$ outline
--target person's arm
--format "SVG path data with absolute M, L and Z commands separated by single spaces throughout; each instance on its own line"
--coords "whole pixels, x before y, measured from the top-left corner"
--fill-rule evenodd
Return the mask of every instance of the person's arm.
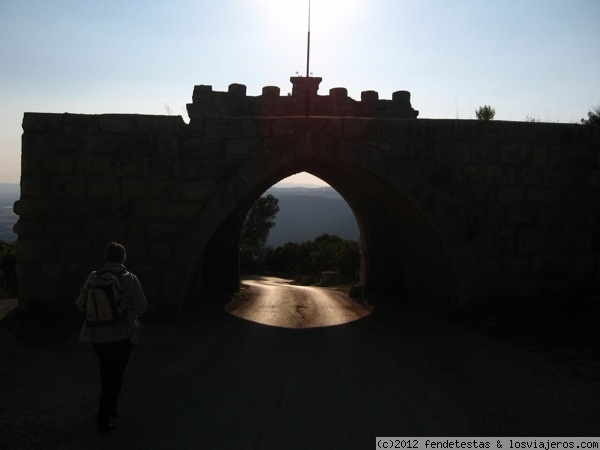
M 130 273 L 131 277 L 131 295 L 130 299 L 132 308 L 136 315 L 141 316 L 145 314 L 148 310 L 149 306 L 142 288 L 140 282 L 134 274 Z
M 88 288 L 87 290 L 88 283 L 92 275 L 93 274 L 90 274 L 85 281 L 75 302 L 76 307 L 78 308 L 79 312 L 84 313 L 87 299 Z

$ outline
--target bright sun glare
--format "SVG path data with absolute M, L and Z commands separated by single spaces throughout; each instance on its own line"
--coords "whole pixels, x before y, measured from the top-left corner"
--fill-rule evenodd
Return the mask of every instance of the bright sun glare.
M 310 1 L 311 31 L 317 32 L 324 34 L 346 32 L 353 24 L 354 20 L 360 17 L 363 1 L 360 0 L 256 0 L 263 9 L 268 17 L 287 28 L 308 30 L 308 14 Z

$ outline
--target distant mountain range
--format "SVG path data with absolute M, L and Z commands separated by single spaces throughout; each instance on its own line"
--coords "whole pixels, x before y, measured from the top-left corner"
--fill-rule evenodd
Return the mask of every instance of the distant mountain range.
M 348 240 L 359 240 L 359 230 L 353 212 L 343 198 L 332 187 L 283 187 L 275 186 L 266 191 L 264 195 L 270 194 L 279 199 L 280 210 L 275 219 L 276 226 L 271 230 L 266 246 L 277 247 L 289 242 L 298 242 L 309 241 L 325 233 L 333 234 Z
M 10 243 L 16 241 L 17 237 L 13 231 L 13 227 L 19 217 L 14 214 L 13 209 L 14 203 L 20 198 L 20 188 L 19 184 L 0 183 L 0 240 Z
M 276 226 L 271 230 L 267 244 L 271 247 L 277 247 L 289 242 L 297 242 L 310 241 L 325 233 L 333 234 L 348 240 L 359 240 L 358 226 L 351 210 L 342 197 L 332 187 L 275 185 L 263 194 L 270 194 L 279 199 L 280 210 L 276 217 Z M 7 242 L 13 242 L 18 238 L 13 231 L 13 226 L 18 219 L 13 210 L 14 203 L 20 198 L 20 188 L 18 184 L 8 184 L 0 183 L 0 239 Z

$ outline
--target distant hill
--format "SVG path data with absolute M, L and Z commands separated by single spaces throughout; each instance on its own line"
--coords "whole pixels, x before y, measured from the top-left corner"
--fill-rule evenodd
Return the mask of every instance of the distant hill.
M 273 187 L 264 193 L 270 194 L 279 199 L 280 210 L 275 220 L 276 225 L 271 231 L 266 246 L 277 247 L 289 242 L 298 242 L 309 241 L 325 233 L 333 234 L 348 240 L 359 240 L 359 232 L 357 224 L 352 211 L 343 198 L 331 187 L 308 188 L 304 187 Z
M 13 231 L 13 227 L 19 217 L 14 214 L 13 209 L 14 203 L 20 198 L 20 188 L 19 184 L 0 183 L 0 240 L 7 242 L 11 242 L 16 241 L 17 237 Z

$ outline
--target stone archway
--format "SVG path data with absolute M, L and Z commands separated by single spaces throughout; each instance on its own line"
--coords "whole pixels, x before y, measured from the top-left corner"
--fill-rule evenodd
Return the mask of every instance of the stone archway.
M 188 282 L 182 295 L 192 301 L 207 292 L 233 292 L 239 288 L 239 233 L 244 219 L 253 202 L 269 187 L 284 178 L 298 172 L 306 171 L 324 180 L 340 193 L 353 211 L 360 230 L 362 253 L 360 275 L 360 283 L 368 293 L 387 293 L 405 301 L 409 299 L 436 304 L 456 305 L 462 302 L 464 295 L 460 279 L 446 247 L 430 222 L 400 187 L 392 184 L 381 175 L 368 169 L 347 151 L 338 152 L 348 144 L 341 138 L 335 138 L 319 133 L 305 133 L 271 141 L 265 152 L 239 168 L 223 189 L 214 198 L 196 219 L 196 225 L 190 229 L 207 229 L 207 224 L 212 224 L 210 236 L 190 235 L 180 249 L 182 254 L 195 248 L 196 257 L 184 262 L 178 270 Z M 284 164 L 269 164 L 272 158 L 279 158 Z M 255 176 L 257 167 L 261 167 L 260 176 Z
M 527 301 L 577 289 L 597 289 L 599 260 L 600 134 L 598 127 L 562 124 L 417 119 L 407 91 L 397 91 L 391 100 L 379 100 L 377 92 L 365 91 L 358 102 L 348 97 L 344 88 L 331 89 L 329 97 L 316 95 L 316 80 L 296 76 L 292 96 L 280 96 L 278 88 L 264 87 L 262 96 L 248 97 L 244 86 L 232 84 L 228 92 L 213 92 L 209 86 L 195 86 L 189 125 L 181 117 L 122 114 L 89 115 L 26 113 L 23 121 L 21 199 L 15 204 L 17 243 L 19 308 L 37 310 L 57 305 L 70 307 L 87 273 L 101 264 L 104 245 L 114 239 L 127 245 L 130 268 L 142 278 L 148 298 L 158 304 L 178 305 L 199 295 L 212 284 L 230 291 L 238 286 L 237 240 L 241 222 L 252 203 L 271 185 L 293 173 L 308 171 L 328 182 L 343 196 L 354 212 L 361 231 L 364 258 L 361 279 L 369 292 L 391 292 L 436 303 Z

